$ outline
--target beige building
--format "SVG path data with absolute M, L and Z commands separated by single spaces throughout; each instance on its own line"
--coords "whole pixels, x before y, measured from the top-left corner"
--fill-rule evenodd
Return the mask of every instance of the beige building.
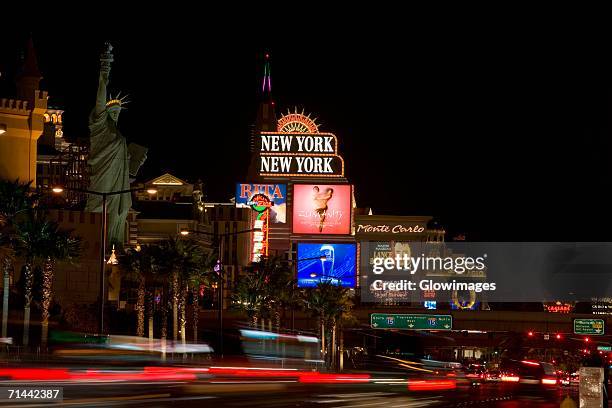
M 13 99 L 0 98 L 0 179 L 13 180 L 18 179 L 23 182 L 32 181 L 34 186 L 36 186 L 37 143 L 43 131 L 44 125 L 44 116 L 47 110 L 47 92 L 39 90 L 42 77 L 38 68 L 32 40 L 29 40 L 24 65 L 21 72 L 16 79 L 17 87 L 17 98 Z

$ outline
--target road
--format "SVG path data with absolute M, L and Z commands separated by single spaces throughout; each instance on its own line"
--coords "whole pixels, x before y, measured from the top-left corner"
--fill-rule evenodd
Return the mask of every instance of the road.
M 64 388 L 64 399 L 61 406 L 72 407 L 232 407 L 240 408 L 271 407 L 348 407 L 359 408 L 380 407 L 389 408 L 412 407 L 558 407 L 566 390 L 560 390 L 553 401 L 535 396 L 515 396 L 504 393 L 496 384 L 486 384 L 479 387 L 460 387 L 455 391 L 433 392 L 409 392 L 403 385 L 375 384 L 301 384 L 291 380 L 231 381 L 197 380 L 199 381 L 161 381 L 153 382 L 127 381 L 114 383 L 102 382 L 94 382 L 86 384 L 54 383 Z M 2 401 L 0 405 L 8 407 L 47 407 L 51 404 L 22 402 L 18 403 Z

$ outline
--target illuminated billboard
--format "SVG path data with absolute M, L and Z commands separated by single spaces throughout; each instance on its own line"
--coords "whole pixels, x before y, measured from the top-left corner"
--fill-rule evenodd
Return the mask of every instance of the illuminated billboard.
M 290 176 L 313 177 L 344 177 L 344 161 L 337 151 L 337 137 L 330 133 L 308 133 L 260 132 L 259 171 L 260 176 L 271 177 L 279 176 L 284 177 Z
M 268 216 L 269 216 L 269 223 L 275 224 L 278 223 L 286 223 L 286 203 L 287 189 L 285 184 L 265 184 L 237 183 L 236 188 L 235 201 L 238 206 L 242 205 L 252 207 L 256 204 L 253 199 L 256 195 L 262 195 L 267 196 L 271 203 Z
M 302 288 L 315 287 L 321 282 L 327 282 L 346 287 L 355 287 L 356 281 L 356 244 L 352 243 L 297 243 L 297 285 Z
M 295 184 L 294 188 L 293 201 L 293 233 L 300 234 L 351 234 L 351 217 L 352 189 L 351 185 L 307 184 Z
M 252 207 L 257 213 L 253 226 L 254 230 L 252 237 L 252 243 L 251 262 L 260 262 L 263 256 L 268 256 L 269 242 L 269 232 L 270 210 L 272 203 L 266 194 L 255 194 L 252 199 L 253 202 Z

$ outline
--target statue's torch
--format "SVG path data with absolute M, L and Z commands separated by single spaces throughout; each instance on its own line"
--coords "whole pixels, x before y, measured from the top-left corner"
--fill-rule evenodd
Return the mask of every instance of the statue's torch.
M 105 72 L 109 72 L 110 70 L 111 62 L 113 62 L 114 61 L 112 51 L 113 47 L 112 46 L 109 42 L 106 42 L 104 46 L 105 47 L 104 51 L 100 54 L 101 71 Z

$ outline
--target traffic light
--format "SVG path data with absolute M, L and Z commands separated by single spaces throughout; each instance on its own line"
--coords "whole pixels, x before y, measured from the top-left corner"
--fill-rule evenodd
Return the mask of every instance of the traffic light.
M 533 337 L 534 335 L 533 331 L 529 331 L 528 334 L 529 337 Z
M 556 338 L 557 340 L 561 340 L 562 338 L 561 334 L 556 334 Z

